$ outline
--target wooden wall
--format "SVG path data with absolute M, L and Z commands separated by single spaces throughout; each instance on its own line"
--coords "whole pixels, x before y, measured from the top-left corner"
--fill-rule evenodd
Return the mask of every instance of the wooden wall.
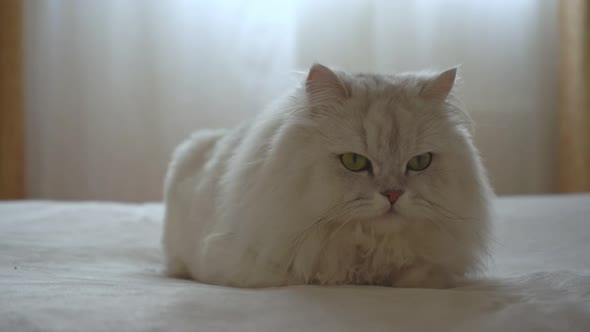
M 590 191 L 590 4 L 585 0 L 562 0 L 560 4 L 560 24 L 561 76 L 560 80 L 559 143 L 560 188 L 561 192 L 579 192 Z
M 0 0 L 0 199 L 17 199 L 25 197 L 25 173 L 23 89 L 23 0 Z

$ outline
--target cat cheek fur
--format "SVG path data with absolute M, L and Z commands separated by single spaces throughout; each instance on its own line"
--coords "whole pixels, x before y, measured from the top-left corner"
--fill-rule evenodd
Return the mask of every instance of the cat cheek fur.
M 332 71 L 316 64 L 311 70 L 304 85 L 280 100 L 249 123 L 229 131 L 199 131 L 176 149 L 168 171 L 165 187 L 166 214 L 163 239 L 169 274 L 191 278 L 206 283 L 243 287 L 261 287 L 311 283 L 324 284 L 369 284 L 408 287 L 447 287 L 454 280 L 479 269 L 486 249 L 492 191 L 468 129 L 470 121 L 465 113 L 447 97 L 452 88 L 456 70 L 450 70 L 438 75 L 419 73 L 392 75 L 358 75 Z M 374 164 L 374 173 L 347 171 L 336 157 L 345 151 L 365 154 Z M 404 166 L 413 155 L 433 151 L 434 155 L 432 165 L 421 173 L 407 173 Z M 379 192 L 391 189 L 405 190 L 397 201 L 395 214 L 386 214 L 390 203 Z

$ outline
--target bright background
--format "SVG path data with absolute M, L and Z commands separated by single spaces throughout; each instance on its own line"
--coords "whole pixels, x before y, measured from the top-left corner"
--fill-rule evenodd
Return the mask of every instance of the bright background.
M 556 191 L 558 24 L 557 0 L 439 1 L 353 1 L 333 0 L 311 1 L 159 1 L 104 0 L 100 1 L 52 0 L 42 1 L 26 0 L 26 96 L 28 180 L 28 193 L 31 198 L 143 201 L 161 199 L 162 180 L 171 151 L 194 129 L 230 127 L 250 118 L 294 82 L 293 70 L 304 70 L 315 61 L 349 70 L 359 71 L 392 72 L 462 65 L 462 96 L 477 125 L 476 139 L 497 192 L 501 194 L 547 193 Z

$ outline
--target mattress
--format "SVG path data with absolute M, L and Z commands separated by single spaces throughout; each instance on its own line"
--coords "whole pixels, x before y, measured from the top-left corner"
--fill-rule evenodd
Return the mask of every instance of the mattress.
M 159 204 L 132 205 L 94 202 L 79 203 L 34 201 L 0 203 L 0 331 L 334 331 L 590 331 L 590 194 L 565 196 L 511 197 L 497 199 L 495 206 L 498 215 L 495 221 L 492 256 L 487 273 L 479 279 L 448 290 L 411 289 L 359 286 L 332 287 L 302 286 L 252 290 L 227 288 L 168 278 L 161 274 L 163 257 L 159 247 L 163 207 Z

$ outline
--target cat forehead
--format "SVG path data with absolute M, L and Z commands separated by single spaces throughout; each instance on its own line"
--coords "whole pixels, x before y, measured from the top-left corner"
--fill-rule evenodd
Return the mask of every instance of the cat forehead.
M 388 97 L 381 97 L 356 100 L 352 98 L 338 110 L 332 110 L 331 115 L 322 119 L 323 134 L 329 134 L 330 141 L 336 145 L 338 150 L 372 154 L 384 156 L 396 152 L 398 155 L 411 152 L 415 149 L 421 149 L 420 145 L 428 144 L 427 138 L 437 134 L 439 125 L 437 125 L 435 118 L 429 118 L 425 112 L 414 109 L 410 105 Z
M 441 130 L 444 126 L 444 112 L 430 109 L 428 105 L 419 101 L 409 92 L 402 87 L 390 85 L 384 85 L 381 89 L 370 88 L 365 91 L 358 89 L 343 106 L 342 113 L 334 117 L 337 124 L 334 128 L 338 131 L 345 144 L 354 144 L 355 148 L 378 155 L 389 155 L 395 152 L 397 155 L 419 151 L 427 150 L 432 140 L 440 136 Z
M 363 120 L 363 130 L 366 142 L 367 150 L 379 154 L 387 154 L 388 152 L 402 154 L 407 150 L 420 149 L 420 145 L 427 143 L 426 139 L 428 135 L 432 135 L 438 126 L 433 126 L 436 119 L 431 119 L 423 113 L 409 107 L 405 105 L 382 99 L 373 102 L 369 106 Z
M 362 120 L 365 129 L 372 128 L 380 130 L 399 131 L 405 128 L 417 126 L 427 118 L 437 115 L 425 111 L 428 107 L 419 97 L 420 86 L 416 83 L 409 82 L 399 79 L 376 76 L 371 75 L 364 77 L 351 86 L 352 90 L 349 100 L 342 105 L 345 110 L 343 115 L 349 114 Z
M 393 145 L 403 148 L 413 149 L 414 146 L 424 143 L 425 139 L 439 133 L 445 112 L 438 112 L 432 109 L 433 105 L 429 104 L 420 98 L 420 93 L 427 79 L 413 74 L 382 75 L 364 74 L 350 74 L 344 73 L 344 79 L 350 92 L 346 100 L 337 106 L 325 112 L 321 112 L 321 126 L 335 138 L 337 142 L 349 145 L 357 150 L 376 150 L 393 149 Z

